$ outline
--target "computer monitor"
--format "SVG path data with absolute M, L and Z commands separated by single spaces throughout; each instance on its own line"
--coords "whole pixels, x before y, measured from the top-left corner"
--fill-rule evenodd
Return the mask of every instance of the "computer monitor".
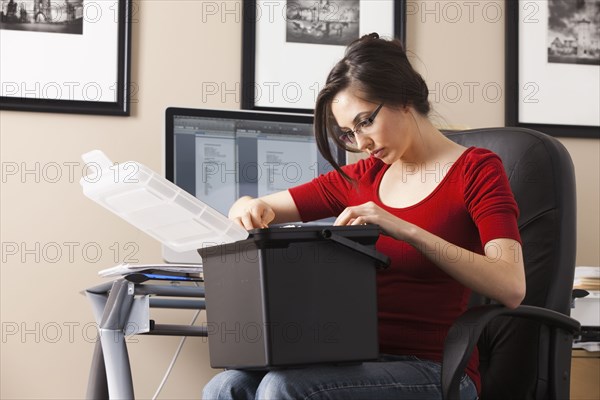
M 307 182 L 321 174 L 331 171 L 332 167 L 318 152 L 314 135 L 312 115 L 252 111 L 237 111 L 179 108 L 166 109 L 166 141 L 165 146 L 166 178 L 226 216 L 233 203 L 241 196 L 259 197 Z M 180 263 L 201 263 L 201 258 L 196 252 L 176 253 L 163 245 L 163 257 L 167 262 Z M 345 152 L 339 149 L 335 157 L 340 165 L 345 164 Z

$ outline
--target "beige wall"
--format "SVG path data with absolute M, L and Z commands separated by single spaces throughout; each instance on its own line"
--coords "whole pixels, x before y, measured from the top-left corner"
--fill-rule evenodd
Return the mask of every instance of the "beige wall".
M 1 111 L 0 116 L 0 153 L 3 170 L 17 166 L 19 173 L 2 177 L 0 196 L 2 254 L 0 304 L 2 325 L 0 398 L 80 398 L 84 395 L 95 334 L 90 305 L 78 291 L 101 282 L 95 272 L 119 261 L 136 259 L 140 262 L 160 262 L 160 250 L 157 243 L 83 197 L 78 182 L 82 168 L 80 154 L 94 148 L 102 149 L 115 161 L 137 160 L 159 171 L 163 168 L 163 114 L 167 105 L 239 109 L 236 96 L 202 98 L 202 82 L 215 82 L 231 88 L 239 82 L 241 58 L 241 17 L 203 15 L 202 1 L 155 0 L 141 3 L 136 9 L 133 28 L 133 81 L 140 87 L 134 99 L 132 116 L 126 118 Z M 408 48 L 418 57 L 415 61 L 433 89 L 442 89 L 431 98 L 442 122 L 452 126 L 477 127 L 503 125 L 504 96 L 496 101 L 476 90 L 470 99 L 465 83 L 504 87 L 504 17 L 489 23 L 477 12 L 471 22 L 467 15 L 452 24 L 443 17 L 422 13 L 422 2 L 413 3 L 408 23 Z M 599 202 L 600 140 L 561 139 L 570 152 L 576 165 L 579 205 L 578 264 L 599 265 Z M 178 344 L 179 338 L 135 337 L 129 343 L 137 397 L 151 398 Z M 206 345 L 202 339 L 190 337 L 161 398 L 199 398 L 202 386 L 215 372 L 208 366 Z M 160 322 L 189 323 L 193 314 L 181 311 L 153 313 Z M 442 88 L 461 86 L 464 90 L 462 98 Z M 58 180 L 52 173 L 58 164 L 62 176 Z M 21 173 L 38 167 L 41 173 Z M 68 165 L 75 165 L 72 176 Z M 225 3 L 213 2 L 219 8 Z

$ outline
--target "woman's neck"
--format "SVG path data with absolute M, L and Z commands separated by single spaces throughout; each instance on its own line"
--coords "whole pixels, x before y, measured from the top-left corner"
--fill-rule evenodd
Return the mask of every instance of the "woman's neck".
M 457 152 L 461 152 L 465 149 L 445 137 L 428 119 L 411 110 L 411 114 L 413 123 L 411 124 L 410 141 L 399 162 L 404 163 L 426 164 L 433 161 L 434 162 L 446 158 L 448 154 L 453 154 Z

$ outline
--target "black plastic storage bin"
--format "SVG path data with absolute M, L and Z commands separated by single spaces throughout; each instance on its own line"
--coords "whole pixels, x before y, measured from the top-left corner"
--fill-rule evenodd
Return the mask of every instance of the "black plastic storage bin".
M 361 226 L 312 226 L 271 228 L 252 231 L 248 240 L 198 250 L 203 259 L 208 336 L 211 366 L 215 368 L 251 368 L 260 369 L 318 363 L 334 363 L 362 361 L 378 358 L 376 269 L 390 264 L 388 258 L 374 250 L 380 231 L 378 225 Z

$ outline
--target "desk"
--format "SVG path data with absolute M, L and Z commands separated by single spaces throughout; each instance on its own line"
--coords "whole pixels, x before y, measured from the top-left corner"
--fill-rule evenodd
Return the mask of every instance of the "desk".
M 207 336 L 207 328 L 185 325 L 155 324 L 150 318 L 149 308 L 205 309 L 204 286 L 162 285 L 130 282 L 123 278 L 87 289 L 84 293 L 91 301 L 99 333 L 94 352 L 87 391 L 86 399 L 133 399 L 134 395 L 131 371 L 125 339 L 125 335 L 138 334 L 186 336 Z
M 571 400 L 595 400 L 600 399 L 600 353 L 596 352 L 589 352 L 579 349 L 574 349 L 572 353 L 571 381 L 570 388 L 570 394 Z

